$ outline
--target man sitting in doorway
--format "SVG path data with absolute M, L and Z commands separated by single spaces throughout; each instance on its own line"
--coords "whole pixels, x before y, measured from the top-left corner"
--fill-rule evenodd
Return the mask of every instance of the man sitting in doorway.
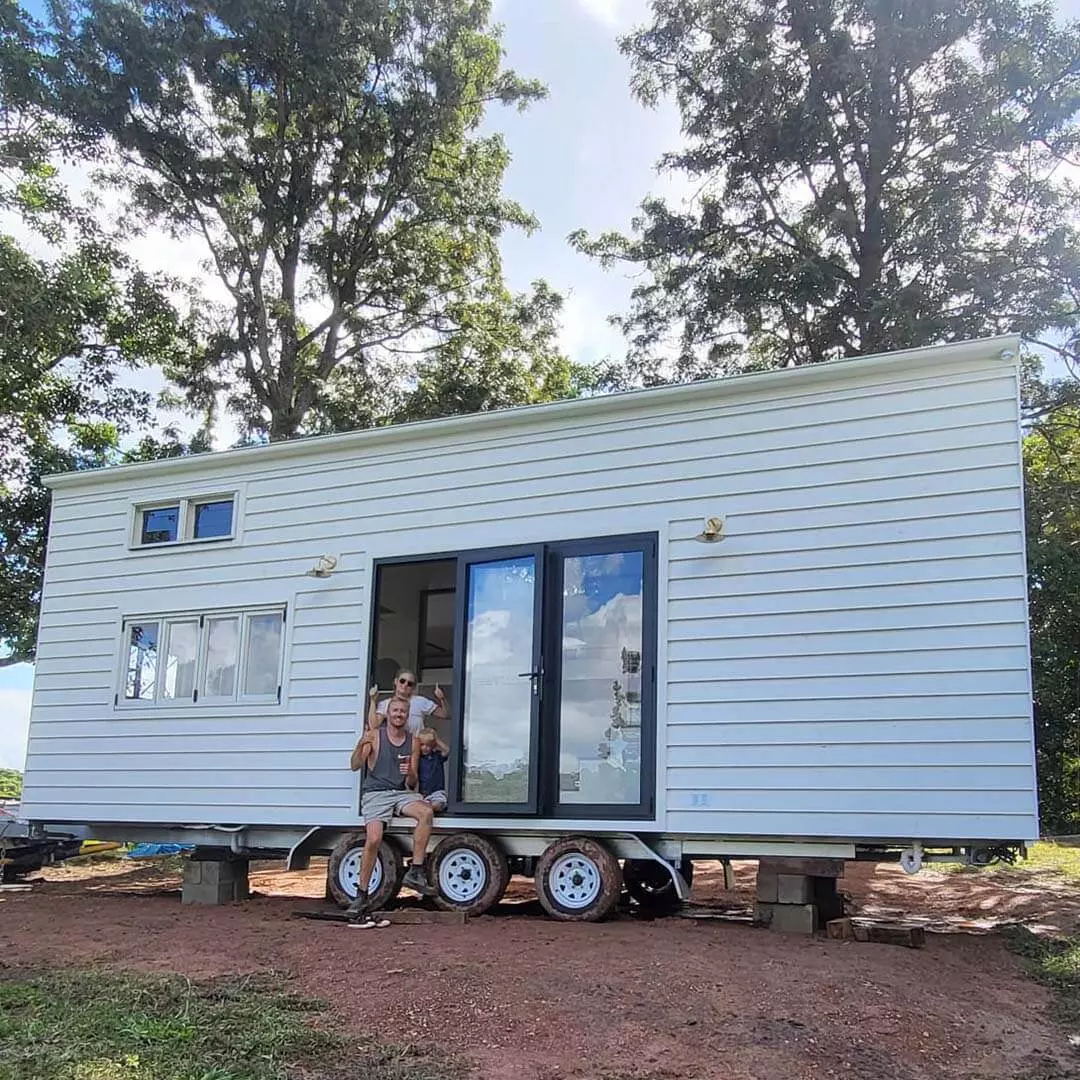
M 361 785 L 361 813 L 365 821 L 366 838 L 359 875 L 357 897 L 346 911 L 350 919 L 358 921 L 368 914 L 371 904 L 368 888 L 386 824 L 397 814 L 416 819 L 412 859 L 402 883 L 425 895 L 433 895 L 436 891 L 428 882 L 423 868 L 431 831 L 433 812 L 431 805 L 416 792 L 406 790 L 407 785 L 416 787 L 420 750 L 418 740 L 407 732 L 408 705 L 406 700 L 396 697 L 389 702 L 386 728 L 365 730 L 352 754 L 349 765 L 353 771 L 363 769 Z
M 404 701 L 408 707 L 407 731 L 412 735 L 416 735 L 431 718 L 446 719 L 446 702 L 444 693 L 437 684 L 434 691 L 435 701 L 417 694 L 417 675 L 413 672 L 406 669 L 398 672 L 394 682 L 393 697 L 380 702 L 377 701 L 379 691 L 377 686 L 373 686 L 369 693 L 370 703 L 368 723 L 370 727 L 378 727 L 385 716 L 390 702 L 396 700 Z

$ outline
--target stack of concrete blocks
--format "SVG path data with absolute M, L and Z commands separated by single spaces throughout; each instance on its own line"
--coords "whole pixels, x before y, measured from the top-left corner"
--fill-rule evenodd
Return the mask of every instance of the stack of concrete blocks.
M 233 856 L 225 857 L 221 851 L 206 853 L 196 850 L 185 864 L 182 892 L 182 904 L 222 905 L 246 900 L 249 896 L 248 872 L 249 868 L 249 859 Z
M 755 922 L 774 930 L 792 933 L 812 934 L 828 922 L 843 916 L 843 900 L 837 889 L 837 879 L 843 876 L 844 861 L 808 858 L 763 858 L 759 861 L 756 891 Z

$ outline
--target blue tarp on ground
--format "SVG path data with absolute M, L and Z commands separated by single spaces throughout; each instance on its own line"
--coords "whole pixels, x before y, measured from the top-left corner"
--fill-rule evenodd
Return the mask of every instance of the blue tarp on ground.
M 143 843 L 134 846 L 127 854 L 127 858 L 138 858 L 180 854 L 192 851 L 195 845 L 167 844 Z

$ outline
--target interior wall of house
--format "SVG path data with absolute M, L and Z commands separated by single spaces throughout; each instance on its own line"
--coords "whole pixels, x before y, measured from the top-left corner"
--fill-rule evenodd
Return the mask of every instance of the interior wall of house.
M 455 605 L 453 591 L 456 581 L 456 562 L 444 561 L 384 565 L 379 570 L 378 595 L 379 610 L 376 622 L 375 638 L 376 646 L 373 660 L 375 681 L 382 691 L 391 691 L 396 672 L 405 667 L 416 672 L 419 682 L 418 692 L 430 697 L 437 683 L 450 700 L 452 680 L 452 661 Z

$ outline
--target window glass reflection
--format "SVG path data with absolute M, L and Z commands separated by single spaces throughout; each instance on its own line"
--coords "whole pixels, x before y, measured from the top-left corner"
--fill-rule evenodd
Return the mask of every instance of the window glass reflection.
M 525 803 L 529 796 L 530 745 L 533 684 L 527 673 L 531 670 L 536 579 L 534 559 L 530 556 L 473 565 L 469 570 L 464 690 L 463 801 L 474 803 Z
M 637 805 L 641 796 L 641 746 L 643 553 L 634 552 L 568 557 L 564 561 L 559 777 L 559 803 Z

